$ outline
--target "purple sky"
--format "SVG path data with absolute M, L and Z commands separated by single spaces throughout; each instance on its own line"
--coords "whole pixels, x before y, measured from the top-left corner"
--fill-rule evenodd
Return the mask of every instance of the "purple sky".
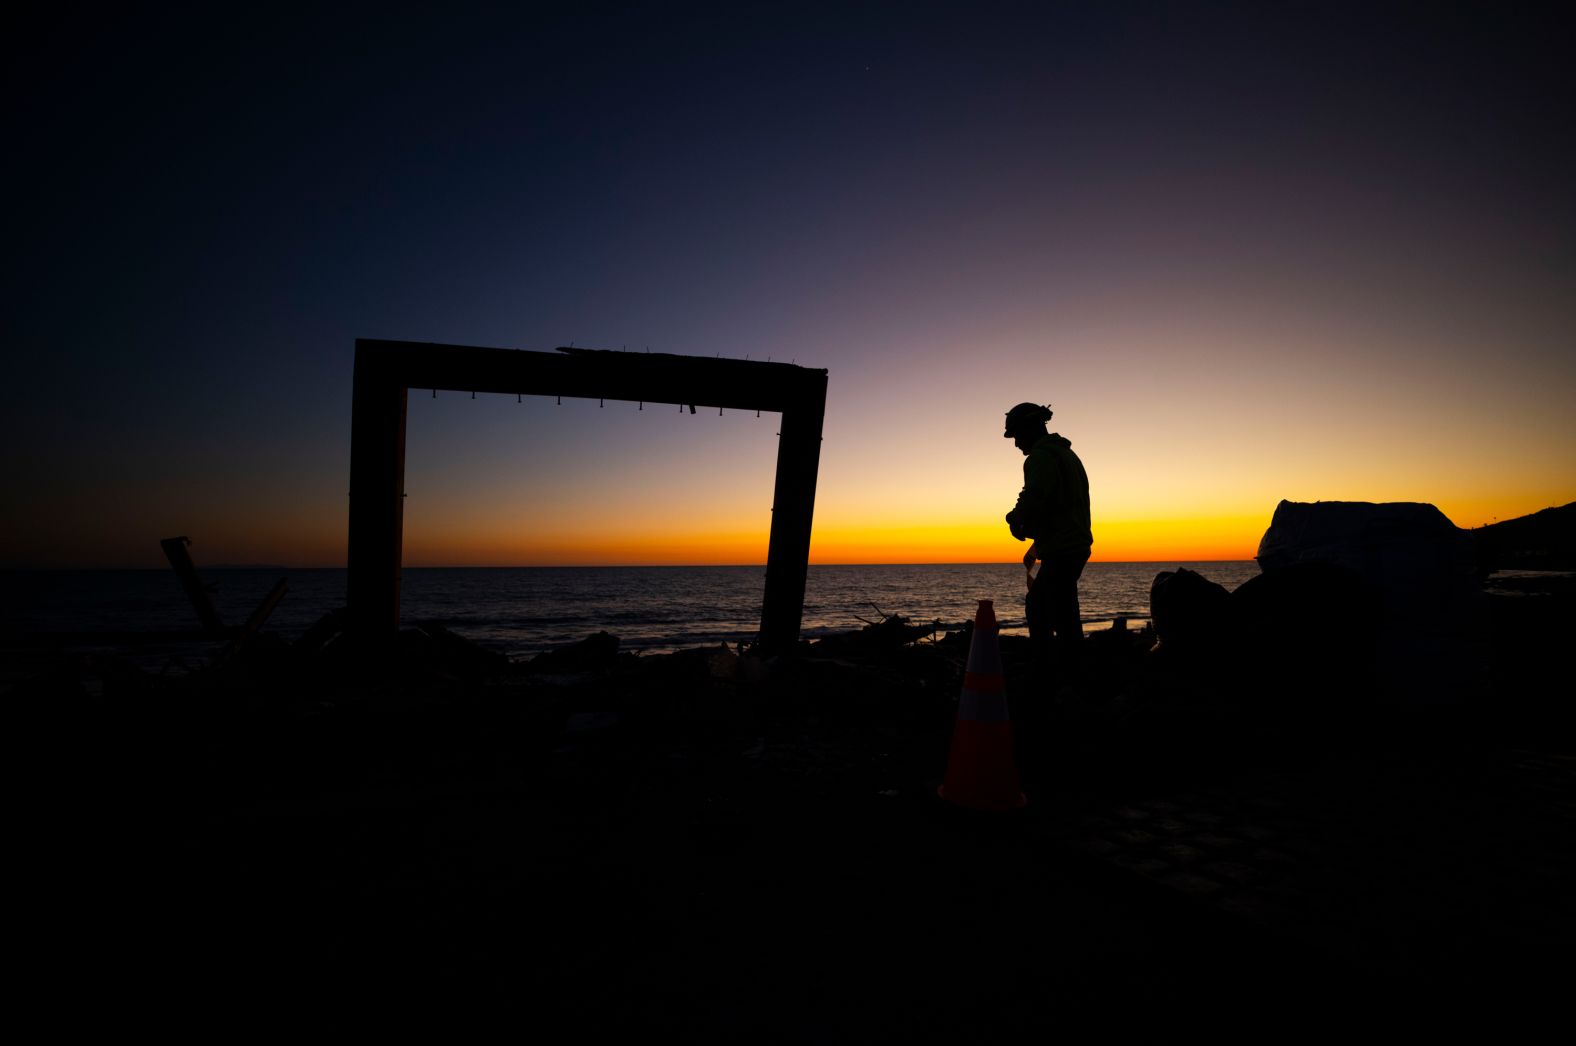
M 1018 400 L 1050 401 L 1092 474 L 1097 551 L 1217 533 L 1222 549 L 1255 537 L 1280 497 L 1433 501 L 1464 526 L 1576 498 L 1576 255 L 1568 37 L 1531 8 L 1449 6 L 922 4 L 687 7 L 568 5 L 499 14 L 253 13 L 250 21 L 161 13 L 38 17 L 12 25 L 6 108 L 8 223 L 4 565 L 157 565 L 159 537 L 191 533 L 203 561 L 342 562 L 352 343 L 359 336 L 549 349 L 559 344 L 794 360 L 832 372 L 817 528 L 823 557 L 884 558 L 884 549 L 997 538 L 1021 460 L 999 437 L 1000 413 Z M 409 540 L 420 561 L 541 562 L 579 526 L 612 545 L 685 532 L 765 535 L 774 427 L 574 405 L 412 399 Z

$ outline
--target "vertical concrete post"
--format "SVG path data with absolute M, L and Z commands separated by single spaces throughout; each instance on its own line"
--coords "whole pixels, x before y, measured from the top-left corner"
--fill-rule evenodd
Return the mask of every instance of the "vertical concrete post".
M 768 555 L 767 570 L 760 634 L 763 651 L 768 655 L 784 653 L 796 645 L 801 625 L 825 405 L 826 375 L 820 374 L 816 394 L 782 414 Z
M 347 558 L 347 629 L 363 640 L 393 637 L 399 626 L 407 390 L 392 353 L 373 350 L 358 341 L 354 366 L 351 442 L 349 526 Z

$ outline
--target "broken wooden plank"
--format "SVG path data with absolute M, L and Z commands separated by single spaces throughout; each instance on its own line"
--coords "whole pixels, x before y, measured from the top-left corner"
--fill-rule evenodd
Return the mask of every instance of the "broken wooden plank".
M 190 539 L 184 535 L 161 540 L 161 546 L 188 597 L 204 630 L 217 630 L 225 627 L 202 584 L 188 550 Z

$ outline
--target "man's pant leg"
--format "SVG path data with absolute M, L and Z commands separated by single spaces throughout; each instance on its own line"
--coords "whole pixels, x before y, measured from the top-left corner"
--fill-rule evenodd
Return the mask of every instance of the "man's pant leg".
M 1040 571 L 1026 598 L 1026 617 L 1030 630 L 1032 649 L 1042 677 L 1051 688 L 1079 683 L 1082 630 L 1077 584 L 1090 553 L 1086 550 L 1072 553 L 1056 553 L 1043 557 Z

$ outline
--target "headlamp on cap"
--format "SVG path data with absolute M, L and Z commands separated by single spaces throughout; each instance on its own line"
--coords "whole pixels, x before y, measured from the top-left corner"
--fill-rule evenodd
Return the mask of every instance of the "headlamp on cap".
M 1006 421 L 1004 437 L 1012 438 L 1015 433 L 1029 426 L 1042 426 L 1052 418 L 1053 412 L 1048 405 L 1041 405 L 1025 402 L 1012 407 L 1006 414 Z

